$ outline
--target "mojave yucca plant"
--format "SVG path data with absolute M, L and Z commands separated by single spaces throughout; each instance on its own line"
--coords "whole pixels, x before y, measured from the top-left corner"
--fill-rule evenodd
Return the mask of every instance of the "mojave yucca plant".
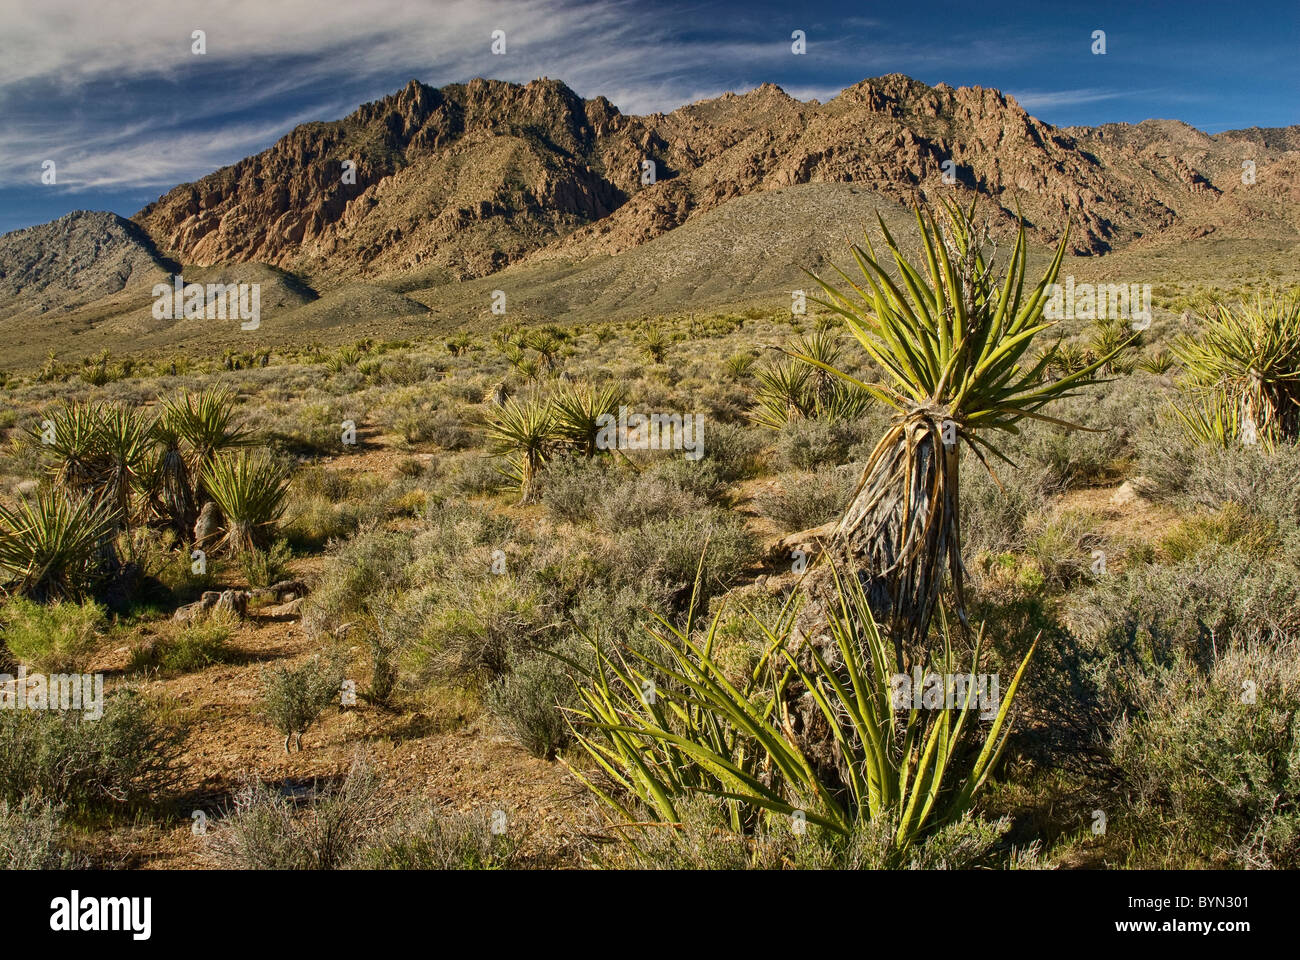
M 602 426 L 601 417 L 616 417 L 620 406 L 626 402 L 626 391 L 622 385 L 615 383 L 597 387 L 590 384 L 566 383 L 553 395 L 551 402 L 555 420 L 555 432 L 558 437 L 589 458 L 598 452 L 597 440 Z
M 1250 444 L 1260 439 L 1270 444 L 1300 437 L 1300 288 L 1286 293 L 1260 293 L 1235 305 L 1214 304 L 1199 335 L 1178 337 L 1170 348 L 1184 368 L 1183 382 L 1197 398 L 1197 406 L 1213 413 L 1224 401 L 1236 407 L 1228 427 Z
M 283 514 L 288 487 L 288 480 L 284 470 L 264 453 L 241 450 L 215 458 L 203 473 L 203 482 L 225 519 L 225 531 L 222 544 L 236 551 L 243 552 L 267 548 L 273 538 L 275 526 Z
M 87 494 L 70 496 L 57 489 L 43 490 L 33 499 L 21 499 L 13 509 L 0 506 L 0 572 L 11 589 L 39 600 L 82 597 L 97 579 L 102 555 L 101 547 L 112 534 L 116 521 L 116 513 L 110 502 Z
M 551 403 L 532 400 L 522 402 L 510 397 L 505 403 L 492 409 L 488 414 L 487 435 L 492 450 L 509 457 L 509 475 L 518 486 L 521 504 L 532 502 L 538 497 L 537 475 L 543 464 L 548 460 L 557 441 L 555 413 Z
M 827 297 L 817 302 L 837 314 L 886 378 L 884 383 L 866 383 L 807 355 L 793 355 L 838 376 L 896 410 L 893 421 L 870 455 L 852 498 L 834 532 L 833 545 L 867 578 L 869 598 L 893 641 L 900 670 L 909 641 L 923 645 L 945 572 L 950 580 L 958 615 L 965 624 L 960 526 L 959 453 L 965 447 L 990 471 L 989 457 L 1012 463 L 992 439 L 998 433 L 1015 434 L 1025 417 L 1075 428 L 1042 412 L 1043 408 L 1098 380 L 1095 372 L 1115 356 L 1108 353 L 1055 380 L 1046 375 L 1053 354 L 1031 354 L 1034 338 L 1055 324 L 1042 316 L 1065 251 L 1065 235 L 1040 282 L 1026 287 L 1026 241 L 1022 222 L 1002 277 L 996 277 L 988 230 L 974 224 L 974 203 L 968 210 L 946 201 L 943 223 L 915 208 L 922 256 L 916 265 L 904 254 L 881 218 L 879 223 L 889 258 L 880 257 L 870 241 L 851 247 L 861 278 L 838 271 L 849 288 L 844 292 L 815 276 Z
M 894 823 L 893 852 L 900 860 L 912 844 L 929 831 L 962 815 L 994 770 L 1011 729 L 1010 710 L 1032 653 L 1032 645 L 981 733 L 972 685 L 958 686 L 950 646 L 933 668 L 948 708 L 917 709 L 896 702 L 890 655 L 858 578 L 840 576 L 832 566 L 835 603 L 828 620 L 835 664 L 815 652 L 808 666 L 795 649 L 793 626 L 795 597 L 769 622 L 746 610 L 766 644 L 756 666 L 738 682 L 715 659 L 721 613 L 696 637 L 693 605 L 681 630 L 663 619 L 650 631 L 656 647 L 647 654 L 630 647 L 613 652 L 593 640 L 593 663 L 564 659 L 578 673 L 580 706 L 568 709 L 574 736 L 609 782 L 574 771 L 622 821 L 677 823 L 682 799 L 700 794 L 727 800 L 731 830 L 752 834 L 770 817 L 802 818 L 833 835 L 848 836 L 870 821 Z M 794 681 L 809 691 L 834 734 L 840 761 L 828 769 L 806 754 L 790 727 L 786 687 Z M 972 673 L 978 670 L 981 643 L 975 642 Z
M 197 484 L 194 494 L 196 501 L 206 501 L 208 492 L 204 487 L 204 478 L 208 467 L 220 452 L 252 444 L 252 438 L 247 430 L 234 424 L 236 396 L 230 387 L 213 387 L 198 393 L 189 393 L 173 398 L 163 398 L 163 422 L 167 430 L 183 440 L 186 446 L 186 465 L 188 476 L 194 478 Z

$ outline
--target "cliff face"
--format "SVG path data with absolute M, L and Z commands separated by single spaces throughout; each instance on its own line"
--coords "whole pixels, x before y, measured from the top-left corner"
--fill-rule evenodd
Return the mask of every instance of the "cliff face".
M 481 79 L 437 89 L 415 83 L 336 122 L 303 124 L 266 151 L 166 194 L 134 217 L 160 248 L 188 264 L 261 261 L 324 279 L 389 277 L 420 269 L 446 281 L 483 276 L 522 259 L 620 254 L 740 196 L 805 183 L 854 183 L 901 202 L 978 192 L 1008 221 L 1019 210 L 1039 240 L 1054 241 L 1069 221 L 1074 251 L 1100 253 L 1129 241 L 1161 235 L 1201 236 L 1227 225 L 1269 218 L 1296 226 L 1295 170 L 1300 162 L 1300 130 L 1244 130 L 1209 136 L 1175 120 L 1062 129 L 1037 121 L 996 89 L 929 87 L 900 74 L 863 81 L 825 104 L 795 101 L 772 84 L 646 117 L 625 116 L 602 97 L 584 101 L 560 82 L 543 79 L 520 85 Z M 1243 161 L 1255 163 L 1255 184 L 1242 183 Z M 655 183 L 641 182 L 644 160 L 654 163 Z M 344 161 L 354 164 L 355 182 L 345 182 Z

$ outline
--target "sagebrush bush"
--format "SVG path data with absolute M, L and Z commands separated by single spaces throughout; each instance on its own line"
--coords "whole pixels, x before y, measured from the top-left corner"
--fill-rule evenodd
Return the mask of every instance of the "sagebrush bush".
M 266 719 L 284 738 L 285 753 L 289 752 L 290 737 L 295 738 L 300 751 L 302 736 L 326 708 L 339 697 L 343 676 L 341 661 L 337 656 L 316 655 L 297 667 L 281 666 L 262 672 L 261 709 Z
M 409 569 L 415 555 L 411 535 L 402 533 L 381 531 L 367 531 L 344 543 L 336 554 L 328 559 L 322 579 L 304 604 L 303 623 L 313 633 L 331 632 L 350 619 L 370 613 L 374 600 L 409 584 Z
M 1133 664 L 1167 666 L 1180 656 L 1205 667 L 1212 661 L 1214 650 L 1233 642 L 1252 642 L 1290 634 L 1300 628 L 1300 584 L 1289 567 L 1263 562 L 1235 547 L 1210 546 L 1179 562 L 1168 564 L 1138 564 L 1118 574 L 1108 575 L 1064 598 L 1063 621 L 1074 633 Z
M 38 801 L 26 796 L 20 802 L 12 804 L 7 800 L 0 800 L 0 870 L 42 870 L 73 869 L 86 866 L 84 859 L 69 848 L 65 842 L 63 808 L 49 801 Z
M 319 870 L 342 869 L 356 864 L 368 841 L 391 813 L 392 805 L 370 765 L 357 759 L 338 784 L 320 786 L 304 810 L 289 796 L 258 781 L 245 785 L 235 797 L 233 807 L 209 834 L 208 853 L 219 865 L 227 868 L 262 870 Z
M 897 826 L 888 816 L 862 825 L 846 838 L 836 838 L 814 825 L 803 825 L 798 831 L 788 818 L 773 818 L 753 833 L 742 836 L 732 831 L 722 802 L 698 796 L 682 802 L 680 827 L 654 826 L 621 827 L 620 834 L 631 842 L 610 844 L 597 852 L 598 863 L 607 868 L 670 870 L 746 870 L 822 869 L 831 870 L 947 870 L 998 867 L 1033 868 L 1045 866 L 1036 849 L 1018 851 L 1000 844 L 1011 825 L 1009 818 L 991 821 L 969 814 L 941 827 L 913 846 L 901 864 L 892 843 Z
M 850 500 L 859 472 L 852 465 L 841 467 L 823 467 L 815 471 L 786 473 L 777 478 L 776 486 L 755 497 L 757 509 L 782 531 L 795 532 L 821 525 L 839 516 Z
M 515 664 L 510 672 L 492 683 L 487 692 L 486 705 L 507 735 L 532 755 L 544 759 L 549 759 L 570 741 L 570 729 L 561 708 L 576 703 L 574 684 L 563 662 L 552 656 L 543 654 L 526 658 Z
M 44 605 L 21 597 L 13 597 L 0 610 L 0 626 L 5 644 L 13 655 L 32 671 L 44 673 L 83 673 L 106 627 L 105 609 L 94 601 L 73 602 L 64 600 Z
M 80 712 L 0 710 L 0 797 L 18 804 L 27 794 L 75 809 L 158 799 L 174 782 L 179 750 L 178 735 L 155 718 L 145 701 L 132 690 L 120 690 L 105 698 L 103 717 L 91 721 Z
M 1201 866 L 1294 869 L 1300 865 L 1300 644 L 1285 642 L 1223 645 L 1207 674 L 1184 659 L 1137 679 L 1135 692 L 1136 708 L 1115 720 L 1112 733 L 1115 760 L 1133 791 L 1132 810 L 1142 832 L 1160 839 L 1146 848 L 1151 861 L 1133 864 L 1148 867 L 1185 866 L 1188 860 Z
M 996 480 L 983 465 L 969 458 L 961 468 L 961 530 L 964 550 L 971 558 L 983 553 L 998 554 L 1023 548 L 1026 543 L 1026 520 L 1047 508 L 1049 480 L 1045 468 L 1026 465 L 1017 470 L 998 464 Z
M 776 435 L 775 450 L 779 461 L 787 470 L 811 471 L 823 466 L 838 466 L 847 462 L 854 447 L 868 438 L 866 422 L 794 418 L 783 424 Z
M 176 636 L 156 638 L 152 642 L 133 647 L 126 669 L 131 672 L 155 670 L 171 674 L 194 672 L 216 663 L 226 662 L 234 655 L 229 643 L 232 633 L 232 622 L 225 617 L 213 615 L 200 622 L 188 624 Z
M 736 424 L 707 422 L 703 431 L 703 462 L 709 463 L 715 468 L 720 479 L 728 483 L 753 476 L 761 467 L 764 439 L 762 433 L 755 428 Z
M 723 591 L 740 578 L 746 568 L 759 558 L 759 548 L 742 519 L 733 513 L 708 507 L 691 513 L 650 521 L 639 529 L 624 531 L 618 536 L 616 547 L 620 576 L 631 582 L 639 581 L 655 590 L 666 602 L 681 603 L 688 600 L 699 571 L 701 600 Z
M 519 842 L 509 831 L 493 832 L 491 815 L 486 812 L 469 813 L 439 812 L 432 814 L 410 814 L 380 831 L 361 854 L 359 865 L 366 869 L 409 870 L 475 870 L 508 869 L 514 867 L 519 857 Z

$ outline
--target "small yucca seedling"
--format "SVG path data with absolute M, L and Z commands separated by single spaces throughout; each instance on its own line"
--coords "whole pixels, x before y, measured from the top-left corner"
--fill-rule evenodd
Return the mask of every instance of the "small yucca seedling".
M 226 454 L 212 461 L 204 473 L 204 483 L 212 498 L 220 509 L 226 524 L 222 544 L 238 553 L 266 548 L 274 538 L 275 526 L 283 514 L 288 487 L 288 480 L 283 470 L 263 453 L 241 450 L 233 454 Z
M 580 453 L 590 458 L 598 452 L 597 438 L 601 428 L 599 422 L 602 416 L 616 416 L 619 408 L 626 400 L 626 392 L 621 384 L 608 384 L 598 388 L 588 384 L 569 383 L 562 387 L 552 398 L 551 402 L 555 420 L 554 431 L 558 438 L 571 445 Z
M 1133 363 L 1122 358 L 1126 351 L 1140 344 L 1141 334 L 1130 329 L 1122 319 L 1106 318 L 1095 322 L 1087 353 L 1089 361 L 1103 357 L 1110 357 L 1098 368 L 1102 373 L 1117 374 L 1131 374 Z
M 509 456 L 510 470 L 508 474 L 518 486 L 521 503 L 533 502 L 538 495 L 537 478 L 539 470 L 549 458 L 557 440 L 555 414 L 551 404 L 530 400 L 522 402 L 510 397 L 505 403 L 490 410 L 488 414 L 488 441 L 494 452 Z
M 0 568 L 12 589 L 37 599 L 78 598 L 89 589 L 98 575 L 102 544 L 110 537 L 116 522 L 116 515 L 110 503 L 85 495 L 70 497 L 58 490 L 45 490 L 32 500 L 22 500 L 11 510 L 0 505 Z
M 554 369 L 556 359 L 562 347 L 561 342 L 551 333 L 547 331 L 538 331 L 530 335 L 526 340 L 526 345 L 535 351 L 542 366 L 548 371 Z
M 461 334 L 446 340 L 446 347 L 451 355 L 457 357 L 461 356 L 468 352 L 474 345 L 474 339 L 467 334 Z
M 113 405 L 104 411 L 99 433 L 99 447 L 102 460 L 102 496 L 111 503 L 121 523 L 127 523 L 132 513 L 131 496 L 135 489 L 147 494 L 151 478 L 155 443 L 154 422 L 142 411 Z
M 235 393 L 227 387 L 216 387 L 194 394 L 187 394 L 177 398 L 163 398 L 163 419 L 168 429 L 184 440 L 188 449 L 187 462 L 189 476 L 196 479 L 199 485 L 195 492 L 195 501 L 202 502 L 208 498 L 203 479 L 209 465 L 220 452 L 252 444 L 252 439 L 248 432 L 234 423 Z
M 1154 375 L 1163 375 L 1171 369 L 1174 363 L 1174 357 L 1164 348 L 1162 347 L 1136 361 L 1136 367 Z
M 75 493 L 95 493 L 102 478 L 102 461 L 100 451 L 101 430 L 104 414 L 104 405 L 96 403 L 66 403 L 47 415 L 41 425 L 30 429 L 27 435 L 30 443 L 53 457 L 53 479 L 56 486 Z
M 837 333 L 830 327 L 820 324 L 815 331 L 799 336 L 790 347 L 789 352 L 810 362 L 813 368 L 810 372 L 810 388 L 814 402 L 819 403 L 830 394 L 833 385 L 838 379 L 835 375 L 827 372 L 838 364 L 842 351 Z
M 743 379 L 752 368 L 757 359 L 754 353 L 747 352 L 739 352 L 727 358 L 725 362 L 726 368 L 730 377 L 735 380 Z

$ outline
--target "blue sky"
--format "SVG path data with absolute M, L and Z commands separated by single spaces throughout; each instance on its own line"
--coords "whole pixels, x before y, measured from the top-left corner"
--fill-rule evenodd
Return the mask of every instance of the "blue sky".
M 73 209 L 110 209 L 127 217 L 171 187 L 265 148 L 300 122 L 341 118 L 361 103 L 393 92 L 412 77 L 436 85 L 484 76 L 522 82 L 544 75 L 563 80 L 584 97 L 603 93 L 627 113 L 666 111 L 687 102 L 774 81 L 799 99 L 826 99 L 863 78 L 901 71 L 925 82 L 998 87 L 1043 121 L 1064 125 L 1177 117 L 1211 133 L 1230 128 L 1300 124 L 1300 2 L 978 2 L 657 2 L 653 0 L 357 0 L 0 0 L 0 233 L 56 218 Z M 797 28 L 807 35 L 807 54 L 792 54 L 790 35 Z M 491 54 L 490 34 L 506 31 L 506 55 Z M 1093 30 L 1106 31 L 1106 55 L 1091 53 Z M 54 160 L 57 183 L 41 184 L 42 163 Z M 206 31 L 206 55 L 192 53 L 194 30 Z

